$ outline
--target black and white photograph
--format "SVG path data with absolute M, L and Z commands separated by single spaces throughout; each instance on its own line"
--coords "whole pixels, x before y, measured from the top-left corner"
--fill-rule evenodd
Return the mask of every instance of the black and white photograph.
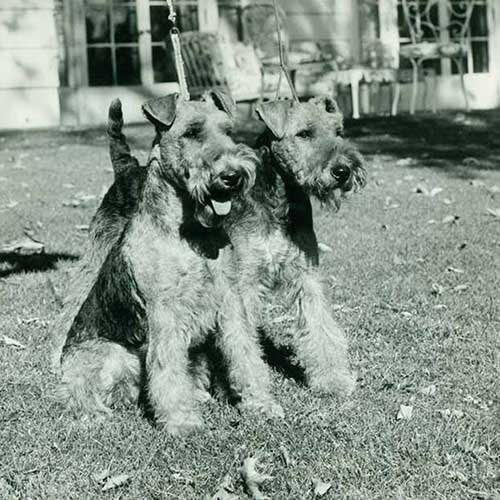
M 0 496 L 0 500 L 130 499 L 229 500 L 500 500 L 500 0 L 0 0 Z

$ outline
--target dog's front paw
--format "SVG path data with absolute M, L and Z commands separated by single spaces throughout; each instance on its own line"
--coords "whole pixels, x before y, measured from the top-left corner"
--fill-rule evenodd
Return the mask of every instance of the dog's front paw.
M 349 371 L 339 373 L 339 372 L 318 375 L 314 376 L 309 379 L 309 385 L 312 390 L 321 394 L 335 394 L 342 397 L 346 397 L 352 394 L 356 386 L 356 378 L 355 374 Z
M 157 425 L 165 430 L 169 434 L 173 436 L 180 436 L 189 434 L 195 432 L 203 427 L 203 422 L 200 416 L 194 412 L 181 412 L 172 414 L 167 418 L 161 417 L 157 418 Z
M 247 399 L 239 404 L 239 410 L 243 413 L 245 412 L 258 413 L 262 414 L 270 418 L 284 418 L 285 414 L 282 406 L 278 403 L 271 399 L 262 400 L 258 399 Z

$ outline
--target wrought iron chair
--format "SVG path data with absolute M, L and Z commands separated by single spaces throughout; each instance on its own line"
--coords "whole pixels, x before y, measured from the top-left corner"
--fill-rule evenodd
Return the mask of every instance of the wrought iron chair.
M 424 61 L 448 58 L 456 64 L 460 77 L 461 86 L 467 111 L 471 110 L 465 84 L 463 59 L 469 51 L 467 40 L 468 32 L 475 0 L 463 0 L 459 1 L 445 0 L 401 0 L 402 11 L 405 25 L 410 41 L 400 46 L 400 58 L 409 60 L 412 67 L 412 92 L 410 106 L 410 113 L 415 114 L 419 77 L 422 73 Z M 446 18 L 450 20 L 446 25 L 439 21 L 439 7 L 446 9 Z M 434 83 L 433 111 L 436 112 L 436 77 L 434 73 L 435 85 Z
M 280 73 L 279 44 L 274 7 L 271 1 L 264 1 L 260 3 L 251 3 L 241 9 L 241 17 L 242 39 L 244 44 L 253 47 L 260 64 L 261 86 L 263 94 L 267 88 L 265 75 L 274 76 L 273 83 L 277 82 L 277 77 Z M 311 65 L 319 66 L 332 61 L 332 59 L 325 58 L 318 46 L 313 48 L 314 42 L 303 42 L 301 47 L 291 47 L 288 29 L 286 12 L 278 6 L 278 16 L 281 29 L 281 39 L 284 45 L 284 51 L 283 55 L 294 85 L 297 72 L 302 68 L 306 67 L 311 70 Z M 305 44 L 309 45 L 308 50 L 304 50 Z M 287 88 L 283 85 L 282 89 Z

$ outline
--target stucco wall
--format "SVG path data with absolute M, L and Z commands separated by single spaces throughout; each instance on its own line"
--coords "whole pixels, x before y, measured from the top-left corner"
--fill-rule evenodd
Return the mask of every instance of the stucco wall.
M 0 129 L 54 126 L 59 125 L 59 105 L 58 88 L 59 84 L 58 67 L 59 55 L 54 13 L 54 0 L 1 0 L 0 5 L 0 76 Z

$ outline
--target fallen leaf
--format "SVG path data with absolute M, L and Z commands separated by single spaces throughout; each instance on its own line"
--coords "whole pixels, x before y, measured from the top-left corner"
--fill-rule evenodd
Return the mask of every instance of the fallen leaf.
M 267 481 L 271 481 L 274 477 L 259 472 L 256 468 L 258 461 L 258 457 L 246 457 L 243 461 L 240 471 L 241 476 L 248 493 L 255 500 L 264 500 L 268 498 L 259 489 L 260 485 Z
M 488 215 L 490 215 L 496 218 L 500 218 L 500 208 L 494 208 L 496 209 L 488 208 L 486 211 Z
M 451 418 L 453 417 L 460 418 L 464 416 L 464 412 L 460 410 L 458 410 L 452 409 L 454 410 L 446 409 L 441 409 L 437 410 L 440 415 L 445 418 Z
M 443 304 L 438 304 L 433 307 L 436 310 L 446 310 L 447 308 L 447 306 Z
M 462 292 L 467 290 L 469 286 L 470 285 L 465 284 L 461 284 L 456 286 L 453 288 L 453 291 L 458 292 Z
M 281 445 L 279 449 L 280 449 L 281 454 L 284 463 L 287 467 L 291 465 L 291 461 L 289 453 L 285 446 Z
M 100 471 L 95 473 L 91 476 L 94 481 L 98 483 L 103 483 L 110 475 L 110 470 L 109 468 L 105 468 Z
M 78 225 L 75 225 L 75 229 L 76 229 L 80 231 L 88 231 L 90 227 L 88 224 L 82 224 Z
M 61 205 L 74 208 L 81 207 L 87 207 L 91 205 L 93 201 L 97 198 L 96 195 L 91 195 L 83 193 L 78 193 L 70 200 L 64 200 Z
M 448 472 L 448 476 L 452 479 L 455 479 L 461 482 L 465 482 L 464 483 L 468 481 L 466 476 L 461 472 L 459 471 L 454 471 L 452 470 Z
M 3 478 L 0 478 L 0 497 L 5 499 L 10 498 L 18 498 L 17 492 L 16 491 L 13 486 L 7 482 L 7 480 Z
M 315 497 L 320 498 L 326 495 L 331 488 L 332 484 L 328 482 L 324 482 L 318 479 L 314 479 L 313 482 L 314 490 L 313 492 Z
M 71 199 L 73 200 L 66 200 L 62 202 L 62 205 L 66 207 L 71 207 L 75 208 L 79 207 L 82 203 L 81 200 L 75 199 Z
M 36 255 L 44 253 L 45 247 L 43 243 L 34 239 L 27 235 L 26 237 L 11 241 L 4 244 L 0 246 L 0 254 L 13 254 L 27 256 L 32 255 Z
M 399 420 L 409 420 L 412 418 L 413 408 L 412 406 L 406 405 L 400 405 L 400 406 L 396 419 Z
M 442 192 L 443 190 L 442 188 L 438 187 L 434 188 L 430 190 L 425 186 L 421 184 L 418 184 L 414 190 L 415 193 L 419 193 L 429 197 L 433 197 Z
M 120 474 L 111 477 L 106 481 L 102 488 L 103 492 L 116 488 L 123 485 L 129 481 L 131 477 L 127 474 Z
M 384 206 L 384 210 L 388 210 L 392 209 L 399 208 L 400 204 L 396 202 L 394 202 L 392 197 L 391 196 L 387 196 L 385 199 Z
M 27 318 L 18 320 L 19 323 L 28 325 L 36 323 L 41 321 L 42 320 L 38 317 L 33 317 L 31 318 Z
M 234 494 L 235 490 L 230 476 L 226 475 L 220 485 L 216 492 L 209 500 L 237 500 L 238 496 Z
M 396 165 L 399 166 L 409 166 L 415 163 L 415 159 L 408 157 L 407 158 L 403 158 L 396 161 Z
M 483 181 L 475 179 L 474 179 L 470 181 L 470 185 L 477 188 L 482 187 L 485 185 Z
M 478 167 L 480 164 L 479 160 L 477 158 L 471 157 L 467 157 L 462 160 L 462 163 L 467 166 L 472 167 Z
M 71 183 L 65 183 L 61 185 L 65 188 L 70 189 L 71 189 L 75 187 L 75 185 Z
M 26 346 L 18 341 L 5 335 L 3 335 L 0 339 L 1 342 L 5 345 L 9 347 L 13 347 L 21 349 L 26 349 Z
M 437 296 L 442 294 L 445 290 L 445 288 L 441 285 L 437 283 L 433 283 L 431 286 L 431 292 L 432 294 Z
M 331 247 L 324 243 L 319 242 L 318 245 L 318 247 L 321 252 L 328 253 L 332 253 L 333 251 L 333 249 Z
M 456 224 L 460 218 L 458 215 L 448 215 L 443 218 L 442 221 L 443 224 L 451 224 L 455 223 Z
M 98 197 L 95 195 L 82 193 L 78 193 L 77 192 L 76 197 L 84 202 L 94 200 Z
M 463 274 L 465 270 L 451 266 L 448 266 L 447 271 L 450 272 L 458 274 Z
M 454 203 L 454 201 L 448 198 L 445 198 L 442 200 L 445 205 L 450 205 Z
M 396 253 L 393 257 L 393 264 L 396 265 L 400 265 L 404 264 L 404 260 L 398 255 Z
M 420 393 L 425 395 L 432 396 L 436 393 L 437 388 L 436 385 L 432 384 L 428 386 L 421 389 L 420 392 Z
M 16 201 L 10 201 L 10 202 L 4 205 L 0 206 L 0 210 L 6 210 L 11 209 L 15 207 L 20 203 Z

